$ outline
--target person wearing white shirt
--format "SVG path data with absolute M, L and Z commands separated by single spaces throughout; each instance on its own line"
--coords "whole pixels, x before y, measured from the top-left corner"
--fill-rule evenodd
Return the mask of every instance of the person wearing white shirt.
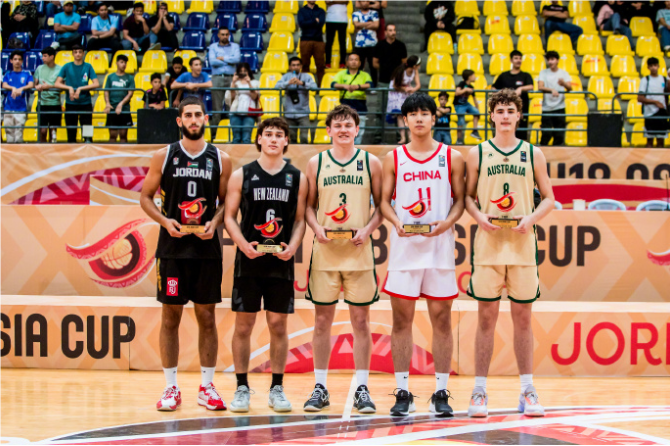
M 546 60 L 547 68 L 540 72 L 538 83 L 538 89 L 544 92 L 542 106 L 542 114 L 541 127 L 543 130 L 540 145 L 544 146 L 549 145 L 550 140 L 553 138 L 553 146 L 562 146 L 564 142 L 566 124 L 565 109 L 565 92 L 569 92 L 572 90 L 571 83 L 571 76 L 564 70 L 558 68 L 559 54 L 555 51 L 548 51 L 545 56 Z
M 646 76 L 641 79 L 640 88 L 638 95 L 638 102 L 643 103 L 643 111 L 645 126 L 645 136 L 647 139 L 647 147 L 654 147 L 654 139 L 656 139 L 657 147 L 664 148 L 664 140 L 667 136 L 668 124 L 667 98 L 664 95 L 669 80 L 659 74 L 659 60 L 654 57 L 650 57 L 647 61 L 647 65 L 651 75 Z

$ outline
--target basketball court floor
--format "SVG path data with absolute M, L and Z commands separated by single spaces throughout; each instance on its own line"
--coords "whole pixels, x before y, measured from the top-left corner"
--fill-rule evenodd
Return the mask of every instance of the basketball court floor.
M 352 410 L 351 400 L 355 387 L 355 375 L 330 373 L 328 380 L 332 407 L 317 414 L 303 413 L 302 406 L 313 386 L 313 374 L 290 374 L 285 377 L 286 392 L 294 407 L 290 414 L 276 414 L 267 407 L 267 391 L 272 377 L 268 374 L 250 374 L 250 384 L 256 393 L 252 397 L 252 411 L 245 415 L 208 411 L 196 403 L 200 374 L 180 372 L 178 378 L 184 403 L 176 412 L 157 412 L 154 406 L 164 387 L 163 372 L 4 369 L 1 378 L 1 444 L 341 444 L 377 445 L 382 444 L 594 444 L 599 445 L 670 444 L 670 381 L 666 378 L 535 378 L 535 385 L 548 414 L 543 418 L 527 418 L 516 411 L 519 389 L 519 377 L 493 377 L 488 379 L 489 415 L 487 419 L 469 419 L 466 414 L 474 377 L 452 375 L 449 381 L 454 418 L 438 418 L 428 412 L 428 401 L 434 389 L 434 376 L 411 376 L 410 389 L 415 395 L 417 412 L 405 418 L 392 418 L 387 414 L 393 403 L 394 376 L 387 374 L 371 374 L 369 386 L 378 409 L 377 415 L 361 416 Z M 234 374 L 217 373 L 215 381 L 218 390 L 227 402 L 231 401 L 235 383 Z

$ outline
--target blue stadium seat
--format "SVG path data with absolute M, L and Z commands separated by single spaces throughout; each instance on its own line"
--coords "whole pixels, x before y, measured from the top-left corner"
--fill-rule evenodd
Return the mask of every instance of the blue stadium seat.
M 209 63 L 209 59 L 208 57 L 204 57 L 204 65 L 202 69 L 202 72 L 204 72 L 210 75 L 211 75 L 212 71 L 212 69 Z
M 44 1 L 34 1 L 37 11 L 39 17 L 44 17 L 46 13 L 46 2 Z
M 248 14 L 245 18 L 242 29 L 244 31 L 250 31 L 267 32 L 268 28 L 268 23 L 265 14 Z
M 216 16 L 214 27 L 217 30 L 222 27 L 226 27 L 233 33 L 238 30 L 238 23 L 236 14 L 232 13 L 221 13 Z
M 25 51 L 30 50 L 30 43 L 31 37 L 29 32 L 15 32 L 10 35 L 10 39 L 14 38 L 18 39 L 23 42 Z M 10 52 L 14 50 L 10 49 L 4 48 L 3 51 L 7 51 Z
M 32 74 L 38 66 L 42 65 L 42 54 L 38 52 L 31 51 L 24 54 L 24 62 L 23 66 L 25 70 L 30 71 Z
M 206 90 L 204 93 L 203 98 L 206 108 L 206 110 L 208 114 L 212 112 L 213 108 L 212 95 L 210 90 Z
M 242 6 L 241 1 L 227 1 L 221 0 L 217 7 L 217 13 L 221 13 L 225 12 L 232 13 L 236 14 L 242 12 Z
M 93 18 L 90 14 L 82 14 L 81 17 L 80 24 L 78 30 L 79 34 L 87 34 L 91 33 L 92 22 Z
M 0 68 L 4 74 L 6 72 L 9 70 L 9 57 L 11 53 L 3 51 L 0 56 Z
M 184 27 L 184 31 L 206 31 L 210 27 L 208 14 L 203 13 L 191 13 L 188 17 L 187 21 Z
M 184 35 L 180 49 L 185 50 L 192 50 L 201 52 L 205 50 L 205 33 L 202 31 L 189 31 L 184 33 Z
M 245 9 L 245 13 L 258 13 L 267 14 L 270 8 L 269 1 L 248 1 Z
M 174 24 L 174 30 L 176 31 L 180 31 L 181 29 L 180 16 L 175 12 L 169 12 L 168 15 L 173 18 Z
M 241 62 L 245 62 L 249 64 L 251 71 L 255 73 L 258 72 L 259 68 L 259 63 L 258 56 L 256 52 L 245 52 L 247 53 L 242 53 L 241 60 Z
M 263 52 L 263 45 L 262 34 L 259 32 L 243 32 L 241 41 L 240 42 L 240 51 L 246 51 Z
M 56 32 L 49 30 L 40 30 L 40 31 L 35 42 L 35 46 L 32 51 L 40 51 L 45 48 L 49 47 L 56 39 Z
M 216 32 L 212 31 L 211 36 L 210 45 L 213 44 L 218 43 L 219 41 L 218 36 L 218 32 Z M 230 42 L 234 43 L 234 34 L 231 34 L 229 40 Z

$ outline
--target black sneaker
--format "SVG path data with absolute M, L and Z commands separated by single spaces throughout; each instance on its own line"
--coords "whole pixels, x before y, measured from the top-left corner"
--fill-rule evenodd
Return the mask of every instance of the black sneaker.
M 330 407 L 329 398 L 329 394 L 326 388 L 320 384 L 316 384 L 314 389 L 309 399 L 304 405 L 304 410 L 308 412 L 316 412 L 320 411 L 326 407 Z
M 448 399 L 452 398 L 448 390 L 440 390 L 432 395 L 430 402 L 430 412 L 446 417 L 453 417 L 453 410 L 448 403 Z
M 357 389 L 354 395 L 354 406 L 360 414 L 369 414 L 376 413 L 376 407 L 370 396 L 368 388 L 364 385 L 360 385 Z
M 396 404 L 391 408 L 390 413 L 391 416 L 407 416 L 411 412 L 415 412 L 415 407 L 413 394 L 407 391 L 399 389 L 395 389 L 393 394 L 396 398 Z

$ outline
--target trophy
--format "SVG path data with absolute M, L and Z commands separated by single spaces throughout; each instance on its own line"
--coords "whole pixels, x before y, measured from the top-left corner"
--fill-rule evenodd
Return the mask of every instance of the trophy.
M 339 239 L 352 239 L 354 236 L 354 231 L 351 229 L 336 229 L 334 230 L 330 229 L 326 229 L 325 232 L 328 239 L 338 240 Z
M 192 234 L 201 234 L 206 232 L 205 230 L 205 226 L 203 225 L 194 225 L 190 224 L 188 225 L 181 225 L 180 230 L 181 233 Z
M 284 249 L 280 244 L 276 244 L 274 240 L 270 239 L 266 239 L 263 243 L 259 243 L 256 247 L 256 251 L 263 253 L 278 253 L 283 251 Z
M 421 234 L 430 233 L 431 231 L 431 225 L 427 224 L 405 224 L 404 223 L 403 228 L 407 234 Z
M 518 219 L 510 219 L 510 218 L 506 216 L 501 216 L 503 217 L 495 218 L 491 218 L 490 221 L 493 225 L 503 228 L 511 228 L 516 227 L 520 224 Z

